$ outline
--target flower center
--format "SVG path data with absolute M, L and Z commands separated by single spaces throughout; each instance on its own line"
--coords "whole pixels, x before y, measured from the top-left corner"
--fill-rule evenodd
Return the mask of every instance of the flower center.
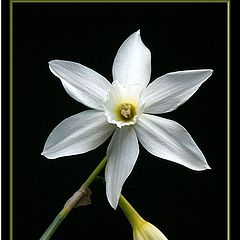
M 140 99 L 140 94 L 141 90 L 139 85 L 130 85 L 122 86 L 118 81 L 114 81 L 111 87 L 108 91 L 107 98 L 103 104 L 105 112 L 105 117 L 106 115 L 108 123 L 116 124 L 120 128 L 124 126 L 129 126 L 135 124 L 139 117 L 143 112 L 144 105 Z
M 127 121 L 132 119 L 136 114 L 136 112 L 135 108 L 132 104 L 128 103 L 124 103 L 120 105 L 120 115 L 122 119 L 123 120 Z

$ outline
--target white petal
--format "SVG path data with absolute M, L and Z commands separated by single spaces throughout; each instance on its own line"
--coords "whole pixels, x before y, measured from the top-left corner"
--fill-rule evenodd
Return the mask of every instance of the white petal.
M 151 113 L 155 114 L 168 112 L 172 111 L 189 99 L 197 90 L 201 85 L 205 81 L 210 77 L 213 71 L 209 69 L 204 70 L 192 70 L 175 72 L 169 73 L 158 78 L 150 84 L 144 91 L 142 96 L 145 103 L 145 113 Z
M 136 134 L 133 128 L 127 126 L 120 129 L 118 127 L 113 135 L 113 136 L 109 145 L 107 154 L 108 160 L 105 172 L 106 188 L 106 192 L 108 200 L 111 206 L 116 209 L 123 185 L 126 179 L 130 174 L 134 166 L 138 156 L 139 152 L 139 147 L 137 139 Z
M 151 71 L 151 54 L 149 50 L 143 43 L 140 36 L 140 31 L 138 31 L 129 36 L 120 47 L 114 60 L 113 67 L 113 80 L 118 81 L 124 86 L 130 84 L 140 84 L 143 89 L 149 83 Z
M 60 157 L 79 154 L 87 152 L 94 149 L 103 143 L 111 134 L 114 130 L 115 126 L 107 122 L 106 117 L 103 112 L 92 110 L 88 110 L 72 116 L 68 118 L 63 121 L 52 131 L 47 140 L 44 147 L 42 154 L 48 158 L 52 159 Z
M 171 120 L 170 120 L 155 116 L 146 114 L 142 114 L 138 121 L 134 126 L 137 136 L 142 145 L 152 154 L 158 157 L 166 159 L 177 163 L 187 167 L 194 170 L 204 170 L 210 168 L 207 163 L 205 157 L 191 137 L 189 133 L 179 124 Z
M 91 108 L 102 110 L 103 108 L 102 103 L 106 98 L 107 92 L 111 85 L 107 80 L 107 79 L 91 69 L 84 66 L 80 64 L 72 62 L 59 60 L 54 60 L 49 62 L 49 66 L 52 73 L 60 79 L 64 87 L 68 94 L 76 100 Z

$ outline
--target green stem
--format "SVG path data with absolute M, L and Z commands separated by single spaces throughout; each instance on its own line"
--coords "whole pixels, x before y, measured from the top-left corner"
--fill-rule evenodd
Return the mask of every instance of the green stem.
M 84 186 L 89 187 L 94 180 L 99 174 L 106 164 L 107 162 L 107 156 L 104 157 L 104 158 L 95 169 L 83 184 Z
M 48 240 L 54 233 L 58 227 L 68 214 L 76 205 L 83 196 L 84 195 L 80 193 L 80 194 L 74 194 L 67 202 L 63 209 L 59 213 L 53 221 L 49 226 L 40 239 L 41 240 Z M 106 164 L 107 162 L 107 157 L 104 157 L 104 158 L 90 175 L 84 183 L 80 189 L 83 187 L 89 187 L 94 180 L 99 174 Z M 79 191 L 75 192 L 77 193 Z
M 131 224 L 133 228 L 137 225 L 144 221 L 144 220 L 131 205 L 125 198 L 123 195 L 120 195 L 119 201 L 119 205 L 122 210 L 130 223 Z

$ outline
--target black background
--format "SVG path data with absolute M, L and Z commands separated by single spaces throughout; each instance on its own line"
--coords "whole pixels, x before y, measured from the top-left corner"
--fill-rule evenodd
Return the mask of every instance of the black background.
M 88 108 L 74 100 L 65 92 L 60 82 L 48 69 L 48 60 L 60 59 L 78 62 L 93 69 L 112 81 L 111 70 L 114 57 L 122 42 L 132 33 L 140 28 L 143 41 L 152 53 L 152 80 L 168 72 L 191 69 L 211 68 L 215 72 L 190 100 L 173 112 L 162 116 L 180 123 L 187 129 L 205 155 L 212 170 L 196 172 L 179 165 L 154 157 L 142 147 L 136 166 L 123 187 L 123 193 L 143 217 L 162 230 L 169 240 L 186 239 L 226 239 L 227 219 L 227 150 L 226 130 L 227 110 L 227 20 L 227 4 L 218 4 L 134 3 L 114 3 L 36 4 L 14 3 L 13 8 L 13 115 L 13 142 L 14 146 L 13 171 L 13 211 L 14 239 L 38 239 L 60 210 L 66 201 L 77 189 L 104 156 L 109 141 L 95 150 L 85 154 L 53 160 L 49 160 L 40 155 L 44 144 L 51 130 L 62 120 Z M 132 229 L 120 210 L 113 211 L 106 200 L 104 186 L 96 183 L 92 187 L 93 192 L 91 205 L 73 210 L 51 239 L 132 239 Z

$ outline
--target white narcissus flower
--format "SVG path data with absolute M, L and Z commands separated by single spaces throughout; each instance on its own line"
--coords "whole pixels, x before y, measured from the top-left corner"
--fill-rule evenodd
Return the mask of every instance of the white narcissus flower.
M 204 156 L 187 131 L 179 123 L 151 114 L 160 114 L 172 111 L 189 99 L 195 93 L 202 83 L 208 79 L 212 73 L 211 69 L 182 71 L 169 73 L 158 78 L 149 85 L 151 70 L 151 54 L 149 49 L 142 43 L 139 30 L 127 38 L 118 51 L 113 64 L 113 84 L 96 72 L 80 64 L 68 61 L 54 60 L 49 62 L 50 71 L 60 79 L 67 93 L 76 100 L 93 109 L 87 110 L 67 118 L 56 127 L 49 136 L 45 144 L 42 155 L 52 159 L 60 157 L 85 153 L 98 147 L 114 132 L 107 150 L 108 161 L 105 170 L 106 192 L 109 202 L 113 208 L 117 207 L 119 198 L 123 184 L 133 169 L 139 153 L 138 140 L 151 154 L 164 159 L 178 163 L 194 170 L 202 170 L 210 168 Z

